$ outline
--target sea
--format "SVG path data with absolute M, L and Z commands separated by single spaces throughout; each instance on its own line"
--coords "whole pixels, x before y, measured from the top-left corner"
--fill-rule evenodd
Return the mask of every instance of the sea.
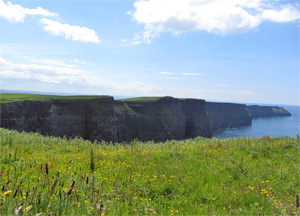
M 278 105 L 278 106 L 282 107 L 291 113 L 291 116 L 283 117 L 254 118 L 252 121 L 252 125 L 236 128 L 225 129 L 217 130 L 213 132 L 213 137 L 222 139 L 234 137 L 254 137 L 259 138 L 264 136 L 279 137 L 283 137 L 288 136 L 293 137 L 297 137 L 298 133 L 300 136 L 300 106 Z M 266 106 L 271 106 L 273 105 L 263 104 Z M 257 105 L 262 105 L 261 103 Z

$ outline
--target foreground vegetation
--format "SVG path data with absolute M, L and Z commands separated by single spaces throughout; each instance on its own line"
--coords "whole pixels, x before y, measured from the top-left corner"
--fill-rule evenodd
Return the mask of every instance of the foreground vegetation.
M 35 214 L 80 215 L 209 215 L 256 215 L 260 214 L 293 215 L 299 214 L 299 209 L 296 205 L 296 196 L 299 192 L 299 139 L 287 137 L 283 138 L 275 138 L 265 137 L 260 139 L 250 138 L 240 138 L 220 140 L 199 138 L 182 141 L 170 141 L 155 144 L 151 142 L 142 143 L 137 141 L 127 144 L 92 143 L 81 139 L 75 139 L 44 137 L 36 133 L 21 133 L 0 128 L 0 180 L 1 186 L 0 215 L 16 215 Z

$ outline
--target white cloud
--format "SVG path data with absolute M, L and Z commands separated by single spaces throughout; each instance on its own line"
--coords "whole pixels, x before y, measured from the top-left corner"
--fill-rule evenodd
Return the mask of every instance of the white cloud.
M 270 20 L 278 23 L 295 21 L 300 19 L 300 15 L 299 6 L 295 5 L 287 4 L 278 5 L 278 1 L 274 0 L 146 0 L 138 0 L 134 3 L 135 11 L 129 13 L 137 22 L 144 25 L 144 32 L 134 35 L 133 43 L 138 44 L 142 42 L 150 43 L 152 39 L 156 38 L 163 32 L 170 32 L 175 35 L 191 31 L 206 31 L 213 34 L 224 35 L 246 32 L 259 26 L 263 21 Z
M 41 86 L 49 91 L 58 92 L 63 92 L 63 89 L 71 89 L 75 93 L 86 93 L 103 94 L 129 96 L 164 96 L 169 95 L 175 97 L 187 97 L 209 99 L 217 100 L 218 98 L 224 100 L 232 101 L 233 99 L 242 101 L 247 97 L 257 98 L 257 93 L 247 90 L 248 89 L 242 90 L 240 88 L 223 90 L 209 89 L 172 88 L 165 86 L 159 86 L 147 83 L 134 81 L 124 82 L 114 82 L 103 80 L 99 75 L 92 74 L 87 71 L 79 69 L 75 66 L 72 68 L 67 65 L 62 65 L 58 66 L 52 65 L 55 61 L 64 62 L 56 60 L 50 61 L 43 61 L 46 59 L 41 59 L 40 63 L 32 64 L 21 64 L 6 60 L 0 55 L 0 80 L 2 88 L 13 89 L 19 89 L 22 85 L 29 90 L 37 89 Z M 184 77 L 171 77 L 167 76 L 166 79 L 184 79 Z M 34 59 L 34 61 L 38 62 L 38 59 Z M 13 85 L 17 83 L 18 87 Z M 46 64 L 48 62 L 51 64 Z
M 57 35 L 64 36 L 66 40 L 67 39 L 70 39 L 76 41 L 88 42 L 99 43 L 101 42 L 96 33 L 94 30 L 85 27 L 75 26 L 76 25 L 63 24 L 57 21 L 56 21 L 49 19 L 43 18 L 39 21 L 44 25 L 43 28 L 44 30 L 53 34 L 53 35 Z
M 161 71 L 163 72 L 158 72 L 158 74 L 165 75 L 172 75 L 177 73 L 165 71 Z
M 86 62 L 80 61 L 78 59 L 74 59 L 70 61 L 73 62 L 74 62 L 78 64 L 86 64 Z
M 76 66 L 73 64 L 68 64 L 61 60 L 45 59 L 33 58 L 25 56 L 24 58 L 30 60 L 32 62 L 36 63 L 40 63 L 48 65 L 60 66 L 72 68 Z M 75 62 L 76 63 L 80 63 L 73 60 L 70 60 Z
M 36 64 L 20 64 L 5 60 L 4 58 L 0 56 L 0 74 L 1 80 L 4 80 L 9 83 L 11 79 L 16 80 L 29 81 L 31 84 L 36 82 L 41 83 L 56 84 L 58 89 L 64 86 L 78 86 L 86 88 L 90 87 L 103 90 L 118 91 L 123 93 L 127 92 L 129 94 L 139 94 L 143 95 L 157 92 L 161 92 L 163 88 L 158 86 L 141 82 L 132 81 L 125 83 L 121 83 L 106 81 L 100 77 L 96 75 L 92 74 L 87 71 L 76 68 L 76 66 L 71 66 L 66 64 L 62 61 L 47 59 L 26 58 L 40 63 Z M 59 65 L 53 65 L 54 62 L 63 63 Z
M 101 42 L 96 33 L 93 29 L 91 29 L 74 25 L 65 24 L 49 19 L 43 18 L 39 21 L 43 24 L 43 29 L 48 32 L 52 33 L 54 35 L 60 35 L 66 37 L 64 38 L 76 41 L 88 42 L 99 43 Z M 33 15 L 38 16 L 36 15 L 47 17 L 58 17 L 58 14 L 49 11 L 40 7 L 35 8 L 31 9 L 29 8 L 25 8 L 20 5 L 9 2 L 6 3 L 2 0 L 0 0 L 0 16 L 12 22 L 23 22 L 27 14 L 28 15 Z
M 203 74 L 201 73 L 182 73 L 182 75 L 187 76 L 203 76 Z
M 276 10 L 272 9 L 266 10 L 263 12 L 263 18 L 266 19 L 276 22 L 280 23 L 289 22 L 299 19 L 300 19 L 300 13 L 298 9 L 290 5 L 286 5 L 288 6 L 282 7 L 281 6 L 280 10 Z
M 48 17 L 53 16 L 57 16 L 57 14 L 49 11 L 40 7 L 38 7 L 34 9 L 24 8 L 20 5 L 16 4 L 13 4 L 10 2 L 5 3 L 4 1 L 0 0 L 0 17 L 2 17 L 10 21 L 11 22 L 23 22 L 26 15 L 38 15 Z

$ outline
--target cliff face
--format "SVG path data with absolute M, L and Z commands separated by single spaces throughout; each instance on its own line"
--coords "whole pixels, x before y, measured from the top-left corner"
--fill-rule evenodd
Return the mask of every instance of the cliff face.
M 113 97 L 102 97 L 102 98 L 83 100 L 75 99 L 43 101 L 26 101 L 1 104 L 1 127 L 3 127 L 20 131 L 38 131 L 42 134 L 47 135 L 74 137 L 80 137 L 91 140 L 116 140 L 116 134 L 114 118 L 113 101 Z
M 211 127 L 212 131 L 213 130 L 224 128 L 230 128 L 244 126 L 251 125 L 252 119 L 251 115 L 247 112 L 246 105 L 242 104 L 226 103 L 224 103 L 206 102 L 206 109 L 208 113 Z
M 47 135 L 74 137 L 80 137 L 91 140 L 120 141 L 131 141 L 132 139 L 162 141 L 168 139 L 182 139 L 200 136 L 211 137 L 210 129 L 205 110 L 205 101 L 192 99 L 177 99 L 169 97 L 159 98 L 155 101 L 136 101 L 130 102 L 114 101 L 112 97 L 103 97 L 94 99 L 55 99 L 47 101 L 28 101 L 5 103 L 1 103 L 1 119 L 0 126 L 11 129 L 15 129 L 19 131 L 38 131 L 42 134 Z
M 170 97 L 165 97 L 152 101 L 119 101 L 115 102 L 115 106 L 116 116 L 118 120 L 118 136 L 120 140 L 131 140 L 134 138 L 144 141 L 148 140 L 161 141 L 168 139 L 183 139 L 196 137 L 198 136 L 211 137 L 211 133 L 205 109 L 205 100 L 187 99 L 178 99 Z
M 95 98 L 51 99 L 44 101 L 26 101 L 6 103 L 1 103 L 1 118 L 0 127 L 15 129 L 19 131 L 38 131 L 44 135 L 48 135 L 73 137 L 80 137 L 90 140 L 121 142 L 136 139 L 144 141 L 152 140 L 155 141 L 163 141 L 169 139 L 174 139 L 178 140 L 200 136 L 208 137 L 212 136 L 211 131 L 216 129 L 237 127 L 251 125 L 252 117 L 287 116 L 291 114 L 281 107 L 246 106 L 242 104 L 205 102 L 204 100 L 192 99 L 178 99 L 170 97 L 154 98 L 135 98 L 127 100 L 118 101 L 114 101 L 113 97 L 104 96 Z
M 249 112 L 252 116 L 254 118 L 262 117 L 266 117 L 287 116 L 291 116 L 291 114 L 286 110 L 282 107 L 274 106 L 261 106 L 253 105 L 251 106 L 247 106 L 247 108 Z

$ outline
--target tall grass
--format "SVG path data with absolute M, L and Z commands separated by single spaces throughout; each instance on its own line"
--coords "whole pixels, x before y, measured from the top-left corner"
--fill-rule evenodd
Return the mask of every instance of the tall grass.
M 0 128 L 0 180 L 1 186 L 0 215 L 50 214 L 65 215 L 179 215 L 252 215 L 264 214 L 289 215 L 298 214 L 300 209 L 296 205 L 296 197 L 299 192 L 299 139 L 287 137 L 283 138 L 277 138 L 265 137 L 260 139 L 250 138 L 239 138 L 222 140 L 199 138 L 181 141 L 168 141 L 160 143 L 134 141 L 129 144 L 93 143 L 79 139 L 44 137 L 36 133 L 21 133 Z

